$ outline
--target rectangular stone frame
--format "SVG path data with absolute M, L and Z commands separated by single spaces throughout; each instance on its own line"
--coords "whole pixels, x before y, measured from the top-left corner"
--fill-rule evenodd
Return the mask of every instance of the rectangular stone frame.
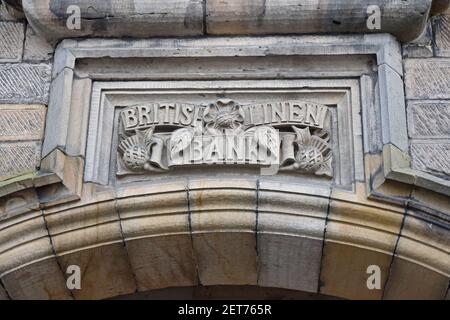
M 362 136 L 361 121 L 359 115 L 361 111 L 359 91 L 359 84 L 357 80 L 345 80 L 339 81 L 339 86 L 332 80 L 295 80 L 273 80 L 191 81 L 163 81 L 127 82 L 106 82 L 98 81 L 93 84 L 90 107 L 89 125 L 86 149 L 86 160 L 84 181 L 107 185 L 113 176 L 111 169 L 111 157 L 114 140 L 113 136 L 114 128 L 114 110 L 117 104 L 114 100 L 132 99 L 134 95 L 150 96 L 155 92 L 162 94 L 167 90 L 181 94 L 204 93 L 201 88 L 209 93 L 225 90 L 237 93 L 249 90 L 256 92 L 267 93 L 283 90 L 285 94 L 287 90 L 299 94 L 317 94 L 320 98 L 313 102 L 336 106 L 337 116 L 340 122 L 350 122 L 349 126 L 342 126 L 338 133 L 339 144 L 334 149 L 340 155 L 336 158 L 343 159 L 337 163 L 339 167 L 336 171 L 335 182 L 342 187 L 351 189 L 354 181 L 364 182 L 364 175 Z
M 84 165 L 85 157 L 85 145 L 88 129 L 87 121 L 93 84 L 97 81 L 141 80 L 137 74 L 126 68 L 127 62 L 145 58 L 186 59 L 216 58 L 229 59 L 271 57 L 286 57 L 299 56 L 310 59 L 316 57 L 336 58 L 360 56 L 375 56 L 377 65 L 373 66 L 378 76 L 374 80 L 366 70 L 351 69 L 352 60 L 348 59 L 347 69 L 324 68 L 302 73 L 301 78 L 355 78 L 360 80 L 362 108 L 363 127 L 375 126 L 381 133 L 381 141 L 376 142 L 374 147 L 370 145 L 374 139 L 368 131 L 364 132 L 364 148 L 366 172 L 366 179 L 369 195 L 398 202 L 402 201 L 383 193 L 381 186 L 390 181 L 396 181 L 450 195 L 450 182 L 416 170 L 411 169 L 408 151 L 402 64 L 400 44 L 391 35 L 381 35 L 245 37 L 226 37 L 183 39 L 119 40 L 92 39 L 84 40 L 65 40 L 57 47 L 43 151 L 43 169 L 52 172 L 56 172 L 65 186 L 75 194 L 79 194 L 83 178 L 83 172 L 70 184 L 63 175 L 74 170 L 64 170 L 64 164 L 54 159 L 78 158 Z M 121 72 L 114 70 L 108 70 L 109 66 L 100 63 L 104 59 L 116 59 L 125 64 Z M 180 74 L 165 74 L 156 72 L 150 80 L 165 80 L 180 77 Z M 373 154 L 380 154 L 380 163 L 368 165 Z M 370 96 L 373 81 L 377 81 L 377 91 L 374 97 Z M 267 77 L 269 73 L 256 71 L 253 75 L 257 78 Z M 368 108 L 375 108 L 375 117 L 369 112 Z M 197 73 L 196 78 L 201 80 L 203 75 Z M 284 77 L 294 77 L 287 72 Z M 276 79 L 272 72 L 271 79 Z

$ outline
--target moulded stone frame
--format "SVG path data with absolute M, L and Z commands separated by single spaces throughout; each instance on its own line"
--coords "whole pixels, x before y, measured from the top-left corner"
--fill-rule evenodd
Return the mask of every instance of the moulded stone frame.
M 316 95 L 314 102 L 334 106 L 341 121 L 348 121 L 349 127 L 343 126 L 338 133 L 338 139 L 340 143 L 335 149 L 339 154 L 338 159 L 345 159 L 338 162 L 337 179 L 342 187 L 352 188 L 354 181 L 364 182 L 364 174 L 362 132 L 360 115 L 361 111 L 358 80 L 342 79 L 337 86 L 335 81 L 322 79 L 308 80 L 290 80 L 278 80 L 186 81 L 162 81 L 126 82 L 106 82 L 98 81 L 93 83 L 89 114 L 89 120 L 85 158 L 85 164 L 84 181 L 105 185 L 109 184 L 113 173 L 112 159 L 116 157 L 111 157 L 112 152 L 114 125 L 114 111 L 117 105 L 117 100 L 131 100 L 137 95 L 149 97 L 154 94 L 165 95 L 174 94 L 217 93 L 224 91 L 238 94 L 250 91 L 255 93 L 274 94 L 278 92 Z M 348 177 L 344 177 L 343 171 L 349 172 Z
M 384 34 L 370 35 L 318 36 L 223 37 L 205 38 L 129 40 L 105 39 L 65 40 L 60 43 L 56 51 L 50 97 L 49 109 L 42 155 L 45 163 L 51 163 L 45 159 L 56 158 L 50 154 L 56 150 L 64 153 L 65 157 L 79 157 L 84 164 L 85 156 L 84 143 L 88 131 L 86 111 L 78 106 L 88 105 L 94 83 L 98 81 L 109 81 L 138 80 L 134 74 L 112 72 L 104 68 L 96 69 L 95 62 L 105 59 L 123 59 L 164 58 L 206 58 L 279 57 L 299 56 L 304 57 L 337 57 L 372 56 L 376 58 L 376 70 L 377 91 L 375 95 L 378 100 L 374 102 L 368 91 L 373 84 L 370 74 L 367 70 L 321 70 L 320 75 L 315 70 L 301 74 L 302 78 L 339 78 L 346 77 L 360 80 L 364 128 L 372 121 L 364 108 L 368 102 L 379 111 L 380 121 L 377 125 L 381 133 L 381 143 L 375 148 L 381 159 L 377 165 L 366 172 L 369 195 L 398 202 L 403 202 L 383 193 L 381 186 L 390 181 L 397 181 L 411 185 L 430 189 L 446 195 L 450 194 L 450 182 L 425 173 L 411 169 L 408 148 L 403 80 L 403 72 L 400 45 L 393 36 Z M 366 159 L 374 151 L 369 151 L 368 142 L 368 133 L 364 131 L 364 152 Z M 81 185 L 71 183 L 72 194 L 80 194 Z M 170 79 L 170 76 L 158 75 L 150 80 Z M 43 165 L 44 170 L 54 172 L 51 166 Z M 64 185 L 68 185 L 63 176 L 59 175 Z M 267 77 L 267 73 L 257 76 L 262 78 Z

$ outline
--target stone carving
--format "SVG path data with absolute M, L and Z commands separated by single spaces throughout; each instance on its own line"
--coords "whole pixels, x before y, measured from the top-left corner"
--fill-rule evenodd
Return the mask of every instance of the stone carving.
M 123 175 L 150 172 L 163 172 L 178 166 L 188 166 L 201 164 L 271 166 L 278 165 L 280 170 L 307 173 L 332 177 L 332 154 L 330 146 L 330 135 L 325 127 L 328 117 L 328 107 L 313 103 L 292 101 L 246 105 L 242 105 L 229 99 L 222 99 L 207 105 L 196 105 L 183 103 L 163 104 L 153 103 L 128 107 L 120 112 L 120 139 L 118 149 L 118 175 Z

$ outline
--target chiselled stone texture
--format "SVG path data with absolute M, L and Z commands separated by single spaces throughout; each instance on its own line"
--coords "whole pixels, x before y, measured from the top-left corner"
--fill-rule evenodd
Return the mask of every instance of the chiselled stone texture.
M 7 105 L 0 105 L 0 141 L 36 140 L 42 139 L 46 110 L 45 106 Z
M 23 60 L 28 62 L 47 61 L 51 59 L 53 55 L 53 47 L 43 38 L 36 34 L 36 32 L 28 25 L 27 27 L 25 39 L 24 53 Z
M 408 105 L 408 120 L 409 136 L 412 138 L 450 138 L 450 101 L 437 101 L 433 102 L 410 102 Z
M 450 59 L 407 59 L 405 62 L 405 79 L 406 95 L 408 99 L 446 99 L 450 98 Z
M 435 31 L 436 55 L 444 57 L 450 57 L 450 15 L 445 15 L 435 20 Z
M 11 143 L 5 142 L 0 144 L 0 153 L 1 157 L 0 166 L 0 181 L 22 174 L 36 171 L 38 164 L 38 160 L 40 153 L 40 144 L 35 142 L 27 142 Z
M 0 65 L 0 103 L 32 103 L 47 104 L 50 84 L 51 68 L 51 64 L 8 64 L 4 65 Z
M 411 146 L 411 152 L 413 163 L 413 168 L 419 170 L 428 171 L 440 176 L 450 176 L 450 142 L 440 142 L 436 141 L 435 143 L 429 143 L 413 142 Z
M 22 23 L 14 22 L 0 22 L 0 62 L 19 62 L 22 57 L 23 48 L 24 32 L 24 26 Z

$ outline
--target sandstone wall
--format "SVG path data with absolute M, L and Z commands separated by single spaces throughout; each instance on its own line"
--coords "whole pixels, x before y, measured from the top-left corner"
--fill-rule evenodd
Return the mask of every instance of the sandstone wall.
M 50 84 L 50 75 L 52 67 L 53 47 L 35 33 L 33 29 L 23 20 L 19 19 L 2 5 L 0 9 L 0 153 L 2 157 L 0 164 L 0 182 L 9 179 L 36 171 L 39 167 L 39 163 L 46 109 Z M 410 151 L 413 163 L 413 168 L 423 170 L 444 178 L 450 178 L 450 10 L 445 13 L 430 19 L 426 33 L 419 39 L 403 46 L 405 80 L 408 122 L 408 129 L 410 140 Z

